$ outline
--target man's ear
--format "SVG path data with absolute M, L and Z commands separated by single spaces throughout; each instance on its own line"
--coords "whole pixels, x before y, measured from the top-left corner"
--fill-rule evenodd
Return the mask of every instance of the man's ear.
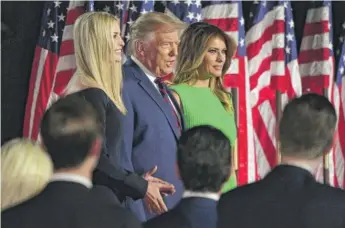
M 98 156 L 100 154 L 102 147 L 102 141 L 101 137 L 97 137 L 93 142 L 90 150 L 90 155 L 93 156 Z
M 145 45 L 143 41 L 137 41 L 135 46 L 136 48 L 136 53 L 141 56 L 144 56 L 145 50 Z
M 326 155 L 330 153 L 332 148 L 334 147 L 338 139 L 338 134 L 336 133 L 334 133 L 332 142 L 330 146 L 328 147 L 324 153 Z

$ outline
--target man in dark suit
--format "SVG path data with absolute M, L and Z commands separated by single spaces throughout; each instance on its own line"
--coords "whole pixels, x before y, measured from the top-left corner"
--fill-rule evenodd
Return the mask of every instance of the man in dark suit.
M 199 126 L 186 131 L 182 135 L 178 144 L 177 159 L 178 172 L 184 184 L 186 190 L 183 195 L 183 198 L 177 206 L 173 209 L 164 214 L 152 219 L 145 223 L 144 228 L 216 228 L 217 224 L 217 205 L 223 184 L 228 180 L 231 172 L 231 144 L 225 135 L 220 131 L 214 128 L 207 126 Z
M 124 126 L 127 130 L 124 134 L 123 143 L 123 148 L 121 151 L 121 164 L 125 170 L 137 173 L 142 173 L 156 166 L 158 169 L 154 176 L 175 185 L 176 193 L 165 197 L 164 200 L 160 200 L 160 209 L 153 204 L 146 204 L 141 200 L 133 201 L 129 198 L 126 202 L 128 208 L 137 215 L 140 220 L 144 221 L 156 215 L 150 212 L 152 209 L 160 213 L 175 206 L 181 197 L 182 193 L 182 184 L 176 175 L 174 170 L 176 162 L 176 143 L 180 135 L 181 128 L 183 128 L 183 123 L 178 106 L 175 106 L 176 102 L 166 86 L 161 79 L 172 72 L 177 53 L 177 49 L 179 41 L 179 32 L 184 26 L 181 22 L 163 13 L 153 12 L 141 15 L 131 26 L 129 47 L 130 57 L 123 66 L 124 75 L 123 98 L 128 112 L 125 117 Z
M 90 228 L 107 227 L 111 228 L 120 227 L 137 228 L 141 226 L 139 221 L 129 212 L 122 208 L 111 190 L 102 186 L 92 187 L 91 177 L 94 169 L 98 161 L 102 143 L 102 136 L 101 123 L 97 114 L 90 104 L 84 100 L 74 96 L 68 96 L 59 100 L 48 109 L 43 118 L 41 124 L 41 134 L 44 145 L 53 162 L 55 171 L 50 182 L 43 191 L 31 199 L 7 210 L 2 212 L 2 227 L 7 228 L 48 228 Z
M 323 155 L 330 150 L 333 142 L 337 119 L 335 109 L 326 97 L 315 94 L 306 94 L 289 102 L 284 109 L 279 129 L 281 164 L 276 167 L 261 181 L 238 188 L 225 194 L 220 200 L 218 208 L 219 214 L 219 228 L 250 228 L 254 227 L 267 228 L 345 228 L 345 191 L 316 182 L 313 176 L 323 159 Z

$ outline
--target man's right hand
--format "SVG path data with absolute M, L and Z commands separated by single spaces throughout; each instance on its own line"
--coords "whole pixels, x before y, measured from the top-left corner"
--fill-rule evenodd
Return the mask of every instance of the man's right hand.
M 159 214 L 163 213 L 167 211 L 167 208 L 165 204 L 162 196 L 160 192 L 160 188 L 163 187 L 164 187 L 163 184 L 155 182 L 148 182 L 148 186 L 146 194 L 144 199 L 150 212 L 154 212 L 158 214 Z
M 175 188 L 173 185 L 161 180 L 157 178 L 152 177 L 153 174 L 157 171 L 157 167 L 154 167 L 154 168 L 145 174 L 144 177 L 148 182 L 148 186 L 146 194 L 144 198 L 145 201 L 150 212 L 154 212 L 158 214 L 159 214 L 163 213 L 167 211 L 167 208 L 164 202 L 163 198 L 161 194 L 168 195 L 168 194 L 172 194 L 175 192 Z

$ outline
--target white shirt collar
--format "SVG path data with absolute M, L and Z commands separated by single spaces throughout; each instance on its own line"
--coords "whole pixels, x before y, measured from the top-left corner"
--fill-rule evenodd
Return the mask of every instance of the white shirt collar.
M 155 84 L 154 82 L 157 77 L 140 62 L 136 57 L 132 55 L 131 58 L 139 67 L 147 76 L 151 82 Z
M 194 197 L 198 197 L 211 199 L 217 201 L 218 201 L 220 197 L 218 193 L 210 192 L 195 192 L 187 190 L 185 191 L 184 192 L 182 197 L 185 198 Z
M 50 182 L 59 181 L 65 181 L 78 183 L 83 185 L 88 188 L 92 188 L 93 185 L 92 184 L 91 180 L 90 180 L 87 178 L 76 174 L 64 173 L 56 173 L 54 174 L 53 174 L 50 180 Z
M 142 64 L 136 57 L 132 55 L 131 58 L 139 67 L 145 74 L 151 82 L 156 89 L 159 94 L 160 94 L 158 85 L 155 82 L 155 81 L 157 77 Z M 173 108 L 179 119 L 180 121 L 181 119 L 181 118 L 178 111 L 177 111 L 175 106 L 171 100 L 172 99 L 168 96 L 170 102 Z

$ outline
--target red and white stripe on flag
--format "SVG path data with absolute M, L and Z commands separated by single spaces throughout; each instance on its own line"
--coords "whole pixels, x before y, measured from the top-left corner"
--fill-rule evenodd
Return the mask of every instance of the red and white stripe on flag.
M 282 109 L 287 102 L 294 97 L 300 95 L 302 91 L 301 86 L 301 81 L 298 69 L 297 53 L 296 42 L 294 32 L 294 25 L 291 6 L 290 2 L 259 2 L 255 1 L 253 9 L 255 10 L 250 14 L 254 23 L 250 28 L 246 36 L 248 58 L 249 64 L 249 72 L 251 91 L 255 146 L 258 164 L 258 172 L 261 178 L 278 163 L 278 148 L 276 134 L 278 124 L 277 113 L 282 111 L 277 109 L 277 92 L 281 93 L 281 99 L 279 102 Z
M 338 99 L 334 95 L 334 57 L 333 52 L 331 2 L 329 0 L 317 3 L 311 2 L 307 13 L 303 36 L 298 59 L 300 68 L 300 73 L 302 80 L 302 88 L 304 93 L 309 92 L 317 93 L 322 95 L 326 95 L 332 103 L 336 106 L 334 98 Z M 327 156 L 330 185 L 336 185 L 335 172 L 334 147 Z M 323 165 L 316 175 L 316 179 L 321 182 L 323 182 Z M 324 90 L 327 90 L 327 94 L 324 94 Z
M 60 48 L 60 53 L 49 50 L 41 45 L 36 46 L 29 87 L 29 92 L 27 100 L 24 122 L 23 132 L 23 136 L 35 140 L 39 140 L 39 136 L 40 122 L 44 113 L 51 103 L 57 100 L 63 90 L 71 78 L 76 68 L 74 53 L 73 38 L 73 24 L 78 16 L 85 12 L 84 1 L 70 1 L 67 10 L 67 14 L 62 17 L 59 15 L 65 22 Z M 49 15 L 54 9 L 53 7 L 46 9 L 50 12 L 43 12 Z M 56 24 L 56 21 L 51 21 L 52 25 Z M 60 6 L 55 5 L 55 8 Z M 42 24 L 43 29 L 45 25 Z
M 331 35 L 330 35 L 332 24 L 331 25 L 330 5 L 324 5 L 320 7 L 308 9 L 300 51 L 298 59 L 299 60 L 300 72 L 302 80 L 303 92 L 315 92 L 323 95 L 323 89 L 329 89 L 329 97 L 330 97 L 332 89 L 334 78 L 333 78 L 334 62 L 333 56 L 330 50 L 333 48 Z
M 276 77 L 285 76 L 284 45 L 284 5 L 277 5 L 266 12 L 262 19 L 253 25 L 248 31 L 246 35 L 247 51 L 251 92 L 254 132 L 254 141 L 257 158 L 258 172 L 260 177 L 262 177 L 277 164 L 278 158 L 277 154 L 276 131 L 277 120 L 276 119 L 276 88 L 271 88 L 271 81 L 272 77 Z M 260 15 L 252 15 L 255 17 Z M 257 12 L 262 12 L 258 10 Z

